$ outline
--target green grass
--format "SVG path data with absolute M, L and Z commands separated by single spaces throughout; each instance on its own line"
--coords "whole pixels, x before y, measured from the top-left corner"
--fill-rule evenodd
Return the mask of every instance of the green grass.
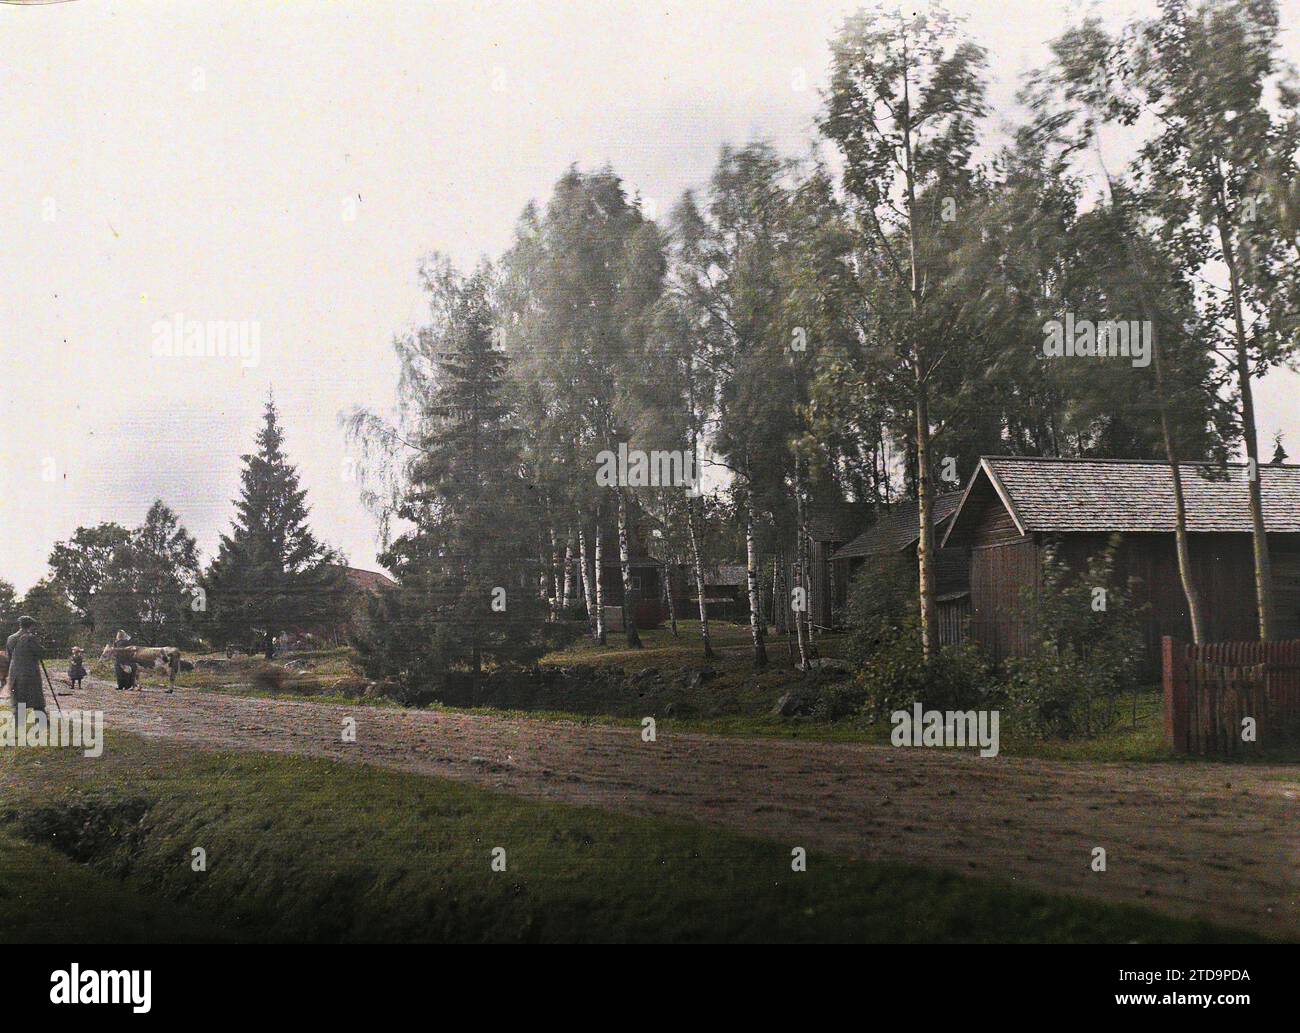
M 117 881 L 71 860 L 49 847 L 20 840 L 8 832 L 0 832 L 0 943 L 117 943 L 218 941 L 224 938 L 215 926 L 203 918 L 166 901 L 121 886 Z
M 6 924 L 0 939 L 95 937 L 105 935 L 174 937 L 173 924 L 195 938 L 261 941 L 822 941 L 933 942 L 1219 941 L 1242 937 L 1201 923 L 905 866 L 851 861 L 810 849 L 807 873 L 791 872 L 791 843 L 759 841 L 681 821 L 633 818 L 582 807 L 526 801 L 467 785 L 366 767 L 281 755 L 185 752 L 174 745 L 111 731 L 103 758 L 85 759 L 79 751 L 0 751 L 4 819 L 42 847 L 1 840 L 17 874 L 38 871 L 16 925 Z M 56 889 L 75 904 L 63 923 L 39 929 L 40 901 Z M 505 848 L 507 871 L 490 870 L 493 847 Z M 206 850 L 207 872 L 191 871 L 193 848 Z M 50 843 L 91 865 L 77 866 L 48 849 Z
M 176 684 L 178 690 L 220 691 L 227 694 L 266 697 L 306 697 L 323 702 L 373 706 L 397 706 L 390 700 L 380 697 L 360 699 L 358 694 L 365 680 L 355 662 L 355 655 L 350 648 L 341 647 L 310 652 L 285 654 L 268 663 L 261 655 L 239 654 L 229 659 L 221 652 L 186 654 L 184 659 L 192 661 L 216 661 L 222 665 L 219 669 L 196 670 L 178 673 Z M 307 669 L 284 672 L 282 688 L 274 692 L 259 682 L 258 673 L 270 667 L 279 667 L 291 660 L 306 661 Z M 110 681 L 114 678 L 112 662 L 96 659 L 87 665 L 92 677 Z M 142 683 L 146 689 L 165 687 L 168 679 L 162 672 L 142 671 Z

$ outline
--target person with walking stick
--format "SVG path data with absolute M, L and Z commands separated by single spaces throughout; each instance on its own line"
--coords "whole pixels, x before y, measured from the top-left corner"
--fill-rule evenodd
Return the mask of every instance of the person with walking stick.
M 6 649 L 10 662 L 8 682 L 11 694 L 11 703 L 16 714 L 20 704 L 25 706 L 28 712 L 46 710 L 42 680 L 42 667 L 43 651 L 35 630 L 37 623 L 34 618 L 25 615 L 18 618 L 18 631 L 7 638 Z

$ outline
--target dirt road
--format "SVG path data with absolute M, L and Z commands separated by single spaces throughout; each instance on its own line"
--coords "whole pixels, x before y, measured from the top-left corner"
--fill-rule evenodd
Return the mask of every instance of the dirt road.
M 304 754 L 462 780 L 526 797 L 580 803 L 631 813 L 684 817 L 807 848 L 813 865 L 819 848 L 864 858 L 907 861 L 1209 919 L 1271 935 L 1300 938 L 1300 768 L 1145 764 L 1079 764 L 1001 757 L 990 759 L 944 751 L 728 738 L 660 732 L 657 743 L 643 743 L 638 729 L 250 698 L 195 691 L 120 693 L 97 681 L 64 698 L 64 706 L 103 709 L 108 726 L 206 747 Z M 1107 872 L 1090 870 L 1093 847 L 1107 851 Z M 344 718 L 356 719 L 356 743 L 341 741 Z

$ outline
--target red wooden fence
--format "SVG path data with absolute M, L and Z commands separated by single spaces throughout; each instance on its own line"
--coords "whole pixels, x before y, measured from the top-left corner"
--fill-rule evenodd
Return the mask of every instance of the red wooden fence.
M 1168 744 L 1178 752 L 1204 754 L 1239 754 L 1252 744 L 1242 741 L 1243 718 L 1255 719 L 1257 743 L 1276 741 L 1300 726 L 1300 641 L 1212 643 L 1198 646 L 1164 636 L 1162 643 L 1165 737 Z

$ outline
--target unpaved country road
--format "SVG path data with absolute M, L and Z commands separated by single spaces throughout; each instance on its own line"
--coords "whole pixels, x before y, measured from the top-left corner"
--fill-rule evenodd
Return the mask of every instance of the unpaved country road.
M 211 748 L 297 753 L 461 780 L 527 797 L 586 804 L 618 811 L 694 819 L 808 850 L 813 865 L 819 848 L 866 859 L 906 861 L 1203 918 L 1274 936 L 1300 939 L 1300 767 L 1146 764 L 1079 764 L 919 749 L 729 738 L 661 731 L 656 743 L 643 743 L 637 728 L 240 697 L 192 690 L 117 693 L 108 683 L 87 681 L 87 689 L 64 697 L 64 706 L 104 710 L 109 727 Z M 1107 850 L 1108 872 L 1091 872 L 1092 849 Z M 356 743 L 341 742 L 342 719 L 357 719 Z

